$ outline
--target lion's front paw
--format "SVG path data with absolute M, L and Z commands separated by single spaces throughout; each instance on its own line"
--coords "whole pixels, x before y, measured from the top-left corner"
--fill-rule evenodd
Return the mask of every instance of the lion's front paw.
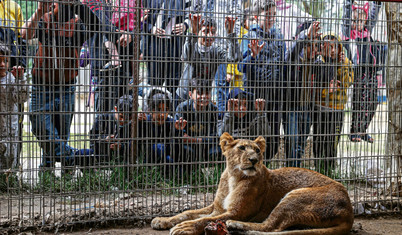
M 203 230 L 199 231 L 200 230 L 196 228 L 200 226 L 198 226 L 192 221 L 185 221 L 187 222 L 183 222 L 177 225 L 170 230 L 170 235 L 193 235 L 202 234 L 203 232 Z
M 170 221 L 169 218 L 157 217 L 151 221 L 151 227 L 154 229 L 158 230 L 162 230 L 169 229 L 173 227 L 173 225 Z
M 243 223 L 239 221 L 230 220 L 226 221 L 227 228 L 230 230 L 242 230 L 246 229 L 244 227 L 244 223 Z

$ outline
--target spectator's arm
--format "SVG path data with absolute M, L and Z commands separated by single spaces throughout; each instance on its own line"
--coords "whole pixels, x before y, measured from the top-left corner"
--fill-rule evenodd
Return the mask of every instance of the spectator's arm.
M 17 102 L 22 104 L 24 103 L 28 100 L 29 96 L 29 88 L 26 80 L 24 79 L 17 79 L 19 78 L 15 79 L 18 81 L 18 85 L 17 89 L 18 93 Z
M 242 40 L 241 47 L 241 51 L 243 59 L 238 65 L 238 71 L 244 73 L 243 80 L 243 87 L 247 86 L 247 77 L 252 76 L 253 76 L 253 72 L 255 68 L 255 64 L 256 60 L 251 56 L 251 52 L 248 46 L 249 42 L 248 37 L 248 35 L 244 35 Z
M 293 42 L 289 52 L 286 56 L 285 60 L 289 63 L 298 63 L 299 61 L 299 57 L 304 48 L 307 44 L 309 42 L 307 34 L 307 30 L 303 30 L 298 36 L 296 40 L 296 41 Z
M 240 46 L 236 37 L 236 33 L 232 33 L 228 35 L 228 39 L 226 41 L 228 44 L 228 48 L 227 50 L 223 50 L 222 47 L 218 46 L 217 49 L 218 59 L 224 62 L 228 61 L 231 62 L 237 62 L 239 61 L 241 56 L 239 55 L 241 54 L 240 50 Z
M 27 57 L 26 48 L 26 40 L 22 38 L 21 31 L 22 28 L 24 23 L 24 19 L 23 14 L 20 7 L 18 8 L 17 19 L 17 30 L 16 32 L 17 38 L 18 52 L 19 50 L 18 57 L 18 65 L 23 67 L 26 68 L 26 55 Z
M 28 20 L 28 21 L 24 23 L 21 29 L 21 35 L 23 39 L 27 40 L 31 39 L 35 37 L 35 32 L 38 28 L 38 25 L 40 20 L 47 11 L 47 6 L 43 2 L 39 2 L 38 4 L 38 8 L 36 10 Z
M 191 62 L 193 58 L 192 59 L 193 51 L 195 48 L 195 43 L 197 42 L 197 38 L 195 34 L 191 33 L 188 33 L 185 44 L 183 46 L 183 51 L 181 57 L 182 61 Z
M 17 66 L 21 66 L 25 68 L 26 68 L 26 63 L 27 49 L 27 45 L 26 40 L 21 37 L 21 35 L 18 35 L 17 41 L 18 51 L 18 62 Z

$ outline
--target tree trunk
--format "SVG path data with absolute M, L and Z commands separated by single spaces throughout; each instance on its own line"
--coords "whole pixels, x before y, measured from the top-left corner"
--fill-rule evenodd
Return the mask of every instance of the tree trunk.
M 402 146 L 402 101 L 401 97 L 402 95 L 402 4 L 398 3 L 386 3 L 385 7 L 387 19 L 388 43 L 387 79 L 387 83 L 388 113 L 389 111 L 388 120 L 388 127 L 387 148 L 386 155 L 391 157 L 388 165 L 391 169 L 391 175 L 394 176 L 396 172 L 399 185 L 402 174 L 401 176 Z

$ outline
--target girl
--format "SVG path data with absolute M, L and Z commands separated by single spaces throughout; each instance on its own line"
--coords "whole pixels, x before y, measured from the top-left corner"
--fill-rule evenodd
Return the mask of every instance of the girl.
M 379 59 L 379 50 L 372 39 L 371 34 L 376 22 L 381 5 L 381 2 L 372 2 L 372 8 L 368 2 L 361 6 L 353 4 L 354 0 L 346 0 L 343 28 L 343 40 L 350 42 L 345 45 L 348 53 L 348 57 L 353 59 L 355 77 L 352 102 L 352 121 L 350 135 L 350 140 L 354 142 L 359 142 L 363 140 L 373 144 L 374 139 L 366 131 L 375 113 L 377 106 L 377 92 L 378 82 L 376 78 L 376 74 L 379 69 L 378 65 Z

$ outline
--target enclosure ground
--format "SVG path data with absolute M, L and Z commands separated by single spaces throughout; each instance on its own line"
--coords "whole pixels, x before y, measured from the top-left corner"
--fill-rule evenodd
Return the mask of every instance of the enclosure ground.
M 395 215 L 390 215 L 371 217 L 364 217 L 360 216 L 355 218 L 355 222 L 352 230 L 350 234 L 352 235 L 356 234 L 361 235 L 397 235 L 401 234 L 402 228 L 402 214 L 393 214 Z M 76 235 L 81 234 L 102 235 L 117 234 L 122 235 L 135 234 L 154 235 L 167 235 L 170 233 L 167 231 L 158 231 L 152 230 L 148 225 L 142 228 L 125 226 L 124 228 L 120 227 L 110 228 L 106 229 L 106 228 L 101 229 L 95 228 L 71 232 L 60 232 L 57 234 L 72 234 Z M 51 234 L 56 234 L 54 233 L 31 233 L 34 234 L 49 235 Z

